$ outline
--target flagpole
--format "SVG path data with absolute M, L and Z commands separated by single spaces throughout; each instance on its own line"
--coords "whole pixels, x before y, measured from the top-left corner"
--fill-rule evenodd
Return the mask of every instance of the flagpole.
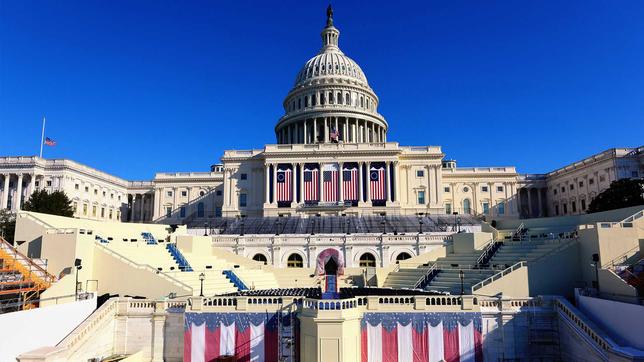
M 43 115 L 42 129 L 40 147 L 40 158 L 42 158 L 43 150 L 44 139 L 45 129 L 45 123 L 46 121 L 44 116 Z

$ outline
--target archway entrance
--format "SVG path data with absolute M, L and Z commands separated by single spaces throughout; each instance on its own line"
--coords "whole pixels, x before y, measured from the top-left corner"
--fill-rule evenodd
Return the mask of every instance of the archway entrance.
M 318 256 L 317 261 L 316 273 L 324 278 L 322 298 L 325 299 L 336 299 L 339 297 L 338 288 L 338 276 L 343 274 L 344 270 L 344 259 L 341 253 L 336 249 L 331 248 L 323 250 Z

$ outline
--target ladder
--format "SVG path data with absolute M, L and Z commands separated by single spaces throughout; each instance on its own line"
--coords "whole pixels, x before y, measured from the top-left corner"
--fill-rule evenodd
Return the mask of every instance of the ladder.
M 278 348 L 278 361 L 283 362 L 296 362 L 296 349 L 295 328 L 294 307 L 293 303 L 285 307 L 282 303 L 277 313 Z M 287 323 L 284 323 L 284 319 L 286 319 Z

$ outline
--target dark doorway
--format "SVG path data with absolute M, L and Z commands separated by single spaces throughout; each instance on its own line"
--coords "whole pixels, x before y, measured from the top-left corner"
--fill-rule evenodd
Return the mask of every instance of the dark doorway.
M 325 265 L 325 274 L 328 275 L 336 275 L 337 273 L 338 266 L 334 258 L 332 256 L 327 262 Z

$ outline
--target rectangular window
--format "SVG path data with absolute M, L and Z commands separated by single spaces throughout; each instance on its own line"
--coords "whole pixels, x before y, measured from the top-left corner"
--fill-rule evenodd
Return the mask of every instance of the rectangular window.
M 503 186 L 497 186 L 497 192 L 502 192 L 504 191 Z
M 87 214 L 88 209 L 88 205 L 87 204 L 83 204 L 83 215 L 86 216 Z
M 452 212 L 452 207 L 451 203 L 446 203 L 445 206 L 445 213 L 447 214 L 451 214 Z
M 241 193 L 239 196 L 239 203 L 240 207 L 246 207 L 247 205 L 247 195 L 245 193 Z
M 185 206 L 181 206 L 180 211 L 180 217 L 184 218 L 186 215 L 186 208 Z
M 105 216 L 105 208 L 101 208 L 101 218 L 104 218 Z
M 116 214 L 116 220 L 120 220 L 120 211 L 117 211 Z
M 564 215 L 567 214 L 567 205 L 565 202 L 563 205 L 563 213 Z
M 554 195 L 557 195 L 558 190 L 556 189 L 554 189 L 553 192 Z
M 557 215 L 558 217 L 559 213 L 559 205 L 555 205 L 555 215 Z
M 172 207 L 171 206 L 167 206 L 166 209 L 166 216 L 167 218 L 171 218 L 172 211 Z
M 110 196 L 111 200 L 112 199 L 114 198 L 114 194 L 112 193 Z
M 595 179 L 591 178 L 588 180 L 589 184 L 590 185 L 594 184 L 594 180 Z
M 109 219 L 112 220 L 113 218 L 113 210 L 110 209 L 109 212 Z
M 579 181 L 579 187 L 583 187 L 584 184 L 583 181 Z
M 94 206 L 92 208 L 92 217 L 96 217 L 97 215 L 97 208 L 98 207 Z
M 584 212 L 586 209 L 586 204 L 585 199 L 583 199 L 579 202 L 581 202 L 581 208 Z
M 167 196 L 170 197 L 172 196 L 172 191 L 167 191 Z
M 74 201 L 73 206 L 74 213 L 76 213 L 78 208 L 78 204 L 79 203 L 75 202 Z
M 46 186 L 49 187 L 53 186 L 52 185 L 52 181 L 51 180 L 47 180 L 46 182 Z
M 488 190 L 488 186 L 482 186 L 481 189 L 482 192 L 488 192 L 489 188 Z
M 576 208 L 576 201 L 572 201 L 571 205 L 572 211 L 573 213 L 577 211 Z
M 247 180 L 247 175 L 246 173 L 242 173 L 240 176 L 240 179 L 243 180 Z
M 565 187 L 563 186 L 562 185 L 561 190 L 562 193 L 566 191 Z
M 419 177 L 424 177 L 424 170 L 417 170 L 416 172 L 416 176 Z
M 483 202 L 482 204 L 483 210 L 483 214 L 488 215 L 489 213 L 489 203 L 487 202 Z
M 187 191 L 182 191 L 181 194 L 182 197 L 187 197 Z
M 85 188 L 85 192 L 89 192 L 89 188 L 87 185 Z
M 450 192 L 450 187 L 444 187 L 444 192 Z
M 504 202 L 500 202 L 497 206 L 498 211 L 498 215 L 504 215 L 505 213 L 505 204 Z
M 604 182 L 605 180 L 605 176 L 600 176 L 599 179 L 600 182 Z
M 97 195 L 98 195 L 98 190 L 96 189 L 94 189 L 94 194 Z
M 222 191 L 221 190 L 217 190 L 216 192 L 216 196 L 221 196 L 222 195 Z
M 574 190 L 574 184 L 570 184 L 570 190 Z
M 75 190 L 79 190 L 79 184 L 75 184 Z
M 222 216 L 222 212 L 221 207 L 215 207 L 215 217 L 220 217 Z
M 418 191 L 418 204 L 423 205 L 425 204 L 425 191 Z

